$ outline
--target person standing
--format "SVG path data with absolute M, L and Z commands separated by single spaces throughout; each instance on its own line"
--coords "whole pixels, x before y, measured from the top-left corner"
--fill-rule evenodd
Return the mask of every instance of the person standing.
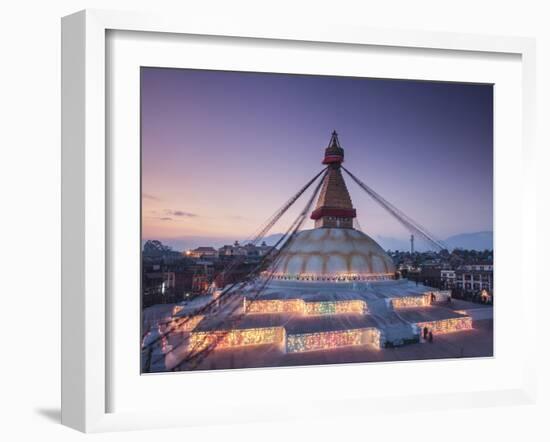
M 433 332 L 430 330 L 428 334 L 428 341 L 429 343 L 433 343 Z

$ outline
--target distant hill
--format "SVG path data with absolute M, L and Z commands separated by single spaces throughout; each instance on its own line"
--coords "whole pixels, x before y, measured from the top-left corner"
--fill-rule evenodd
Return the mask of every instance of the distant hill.
M 451 251 L 456 248 L 481 251 L 489 249 L 493 249 L 493 231 L 481 231 L 483 232 L 463 233 L 455 235 L 443 240 Z M 378 235 L 373 238 L 381 245 L 384 250 L 401 250 L 406 251 L 410 250 L 410 243 L 408 239 L 380 236 Z M 426 242 L 419 238 L 415 238 L 415 250 L 421 252 L 426 251 L 431 249 Z
M 378 235 L 373 236 L 373 238 L 384 250 L 393 250 L 410 251 L 410 243 L 408 239 L 389 237 Z M 425 244 L 415 244 L 415 250 L 420 251 L 424 251 L 428 250 Z
M 476 250 L 480 250 L 493 249 L 493 231 L 483 231 L 481 232 L 467 233 L 457 234 L 446 239 L 445 242 L 451 249 L 458 248 Z
M 493 248 L 493 231 L 482 231 L 484 232 L 463 233 L 452 236 L 444 240 L 451 250 L 457 248 L 472 250 L 484 250 Z M 384 250 L 410 250 L 410 243 L 408 238 L 399 238 L 376 235 L 374 239 L 381 245 Z M 426 251 L 432 249 L 421 239 L 415 239 L 415 249 L 418 251 Z M 277 233 L 266 236 L 265 240 L 268 245 L 273 245 L 282 237 L 282 233 Z
M 264 240 L 268 246 L 272 246 L 276 244 L 283 236 L 283 234 L 281 233 L 275 233 L 265 237 Z

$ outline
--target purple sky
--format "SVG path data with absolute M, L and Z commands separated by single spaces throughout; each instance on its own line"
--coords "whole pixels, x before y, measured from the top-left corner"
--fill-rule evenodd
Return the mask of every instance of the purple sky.
M 247 238 L 294 193 L 322 168 L 321 160 L 332 130 L 337 129 L 345 153 L 345 166 L 388 200 L 440 238 L 462 233 L 492 230 L 493 130 L 493 87 L 488 85 L 355 78 L 149 68 L 141 69 L 142 127 L 143 239 L 158 239 L 179 249 Z M 362 229 L 371 236 L 406 238 L 409 234 L 347 177 L 347 183 Z M 305 203 L 303 197 L 294 209 L 272 232 L 282 232 Z

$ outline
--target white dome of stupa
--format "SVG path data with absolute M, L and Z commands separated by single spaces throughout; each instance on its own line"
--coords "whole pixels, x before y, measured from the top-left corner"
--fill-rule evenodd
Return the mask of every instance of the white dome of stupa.
M 329 228 L 317 228 L 299 232 L 291 243 L 275 261 L 269 273 L 273 272 L 273 277 L 277 280 L 294 280 L 333 281 L 374 280 L 393 279 L 395 272 L 395 267 L 390 257 L 372 238 L 357 229 Z

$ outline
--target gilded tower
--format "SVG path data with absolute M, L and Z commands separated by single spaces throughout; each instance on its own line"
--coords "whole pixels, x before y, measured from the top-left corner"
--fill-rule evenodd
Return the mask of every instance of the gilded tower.
M 328 147 L 325 150 L 325 155 L 323 161 L 328 167 L 328 172 L 324 179 L 315 210 L 312 212 L 311 217 L 315 222 L 315 228 L 353 228 L 353 220 L 356 216 L 356 211 L 353 207 L 351 199 L 341 172 L 341 164 L 344 159 L 344 150 L 341 146 L 338 139 L 338 135 L 335 130 L 332 134 Z

